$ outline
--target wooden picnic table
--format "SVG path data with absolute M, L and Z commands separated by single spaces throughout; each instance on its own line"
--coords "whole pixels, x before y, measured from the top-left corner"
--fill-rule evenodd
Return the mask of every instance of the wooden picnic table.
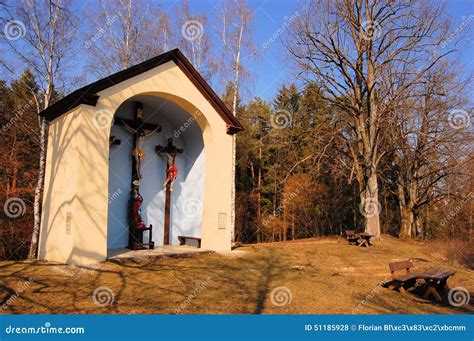
M 448 288 L 447 282 L 450 276 L 454 276 L 455 272 L 442 269 L 434 268 L 423 273 L 419 274 L 419 278 L 425 280 L 425 284 L 422 286 L 425 290 L 423 297 L 427 300 L 432 294 L 437 301 L 441 301 L 440 292 L 449 291 L 449 286 Z
M 368 247 L 372 245 L 370 242 L 370 239 L 375 236 L 372 235 L 367 233 L 359 233 L 358 236 L 360 237 L 360 241 L 359 246 L 364 246 Z
M 425 299 L 428 299 L 431 295 L 434 296 L 437 301 L 441 301 L 440 293 L 444 291 L 449 291 L 449 288 L 447 284 L 449 277 L 455 274 L 455 272 L 443 269 L 435 268 L 419 273 L 409 271 L 413 268 L 413 264 L 411 260 L 402 260 L 389 263 L 389 265 L 394 285 L 390 285 L 389 288 L 399 288 L 400 292 L 404 293 L 405 289 L 411 291 L 411 290 L 418 291 L 422 294 Z M 403 270 L 407 272 L 403 275 L 397 275 L 396 272 Z M 420 279 L 423 283 L 418 283 Z
M 370 239 L 374 236 L 367 233 L 357 233 L 353 230 L 348 230 L 345 232 L 348 243 L 352 245 L 356 245 L 360 247 L 364 246 L 367 247 L 371 246 Z

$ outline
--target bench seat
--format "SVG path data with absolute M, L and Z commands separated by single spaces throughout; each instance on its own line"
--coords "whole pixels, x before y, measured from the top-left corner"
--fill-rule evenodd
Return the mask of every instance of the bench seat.
M 401 282 L 405 282 L 416 279 L 421 278 L 421 275 L 419 274 L 414 273 L 410 273 L 405 275 L 396 276 L 392 278 L 393 280 Z
M 197 237 L 189 236 L 178 236 L 178 239 L 180 243 L 180 245 L 185 245 L 196 246 L 197 248 L 201 248 L 201 238 Z M 189 243 L 190 242 L 192 243 Z

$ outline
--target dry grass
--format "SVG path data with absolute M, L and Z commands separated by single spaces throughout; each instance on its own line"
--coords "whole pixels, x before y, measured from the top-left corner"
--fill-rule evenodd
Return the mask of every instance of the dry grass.
M 453 240 L 437 240 L 431 241 L 426 243 L 426 250 L 434 257 L 449 261 L 450 263 L 459 265 L 464 266 L 474 271 L 474 250 L 473 241 L 471 240 L 451 239 Z
M 93 267 L 80 268 L 46 263 L 10 262 L 0 262 L 0 299 L 3 304 L 8 303 L 4 312 L 9 313 L 209 313 L 280 313 L 284 314 L 323 313 L 335 313 L 350 314 L 359 305 L 358 313 L 474 313 L 473 304 L 459 308 L 452 307 L 445 301 L 438 303 L 410 294 L 405 295 L 377 287 L 379 283 L 388 278 L 388 261 L 397 258 L 413 258 L 417 268 L 440 267 L 457 271 L 456 275 L 449 280 L 450 286 L 464 286 L 472 293 L 474 289 L 474 272 L 458 265 L 454 265 L 431 256 L 424 250 L 425 246 L 415 242 L 409 243 L 385 236 L 383 240 L 370 249 L 348 246 L 344 240 L 334 238 L 248 246 L 243 247 L 232 253 L 203 255 L 190 258 L 171 258 L 150 260 L 122 265 L 106 262 Z M 101 308 L 93 303 L 92 294 L 97 287 L 108 287 L 114 291 L 114 303 Z M 282 307 L 275 306 L 270 299 L 270 292 L 277 286 L 286 286 L 291 292 L 293 301 Z M 365 298 L 367 303 L 359 306 Z

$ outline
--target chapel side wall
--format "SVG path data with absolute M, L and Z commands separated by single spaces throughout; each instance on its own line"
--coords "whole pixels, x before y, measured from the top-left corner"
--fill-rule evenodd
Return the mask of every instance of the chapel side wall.
M 231 196 L 232 174 L 232 136 L 227 134 L 225 128 L 220 130 L 213 129 L 213 138 L 206 136 L 206 130 L 204 136 L 206 152 L 206 158 L 204 192 L 204 206 L 202 236 L 202 248 L 217 251 L 231 251 Z M 219 228 L 219 217 L 220 213 L 224 215 L 223 228 Z
M 107 152 L 97 146 L 108 146 L 108 133 L 98 132 L 97 126 L 91 127 L 91 117 L 96 108 L 82 105 L 50 123 L 49 129 L 46 171 L 39 253 L 39 259 L 64 263 L 83 265 L 100 262 L 106 259 L 106 233 L 107 223 L 106 219 L 107 201 L 107 194 L 104 195 L 104 186 L 107 186 L 107 178 L 103 175 L 107 168 L 103 163 L 103 154 Z
M 39 245 L 38 259 L 66 263 L 74 247 L 72 219 L 68 217 L 68 213 L 73 212 L 77 201 L 76 184 L 76 178 L 77 160 L 74 156 L 77 148 L 76 135 L 78 124 L 77 120 L 79 107 L 49 123 L 48 133 L 47 152 L 45 171 L 45 175 Z
M 104 261 L 107 257 L 107 231 L 108 193 L 109 140 L 112 114 L 109 110 L 100 111 L 95 107 L 82 105 L 79 123 L 78 146 L 78 151 L 76 156 L 78 160 L 77 177 L 77 192 L 78 198 L 74 215 L 74 250 L 70 259 L 70 264 L 89 264 Z

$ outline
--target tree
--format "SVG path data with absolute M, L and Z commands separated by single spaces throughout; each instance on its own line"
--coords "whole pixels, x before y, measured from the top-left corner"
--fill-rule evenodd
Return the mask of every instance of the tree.
M 34 97 L 31 91 L 39 88 L 30 70 L 25 70 L 21 77 L 11 82 L 9 87 L 4 81 L 0 82 L 0 122 L 1 126 L 0 143 L 0 189 L 0 201 L 8 206 L 0 216 L 0 256 L 9 259 L 23 259 L 28 255 L 31 238 L 31 227 L 33 223 L 33 211 L 28 204 L 34 202 L 37 173 L 38 155 L 40 151 L 40 133 L 37 118 L 37 111 Z
M 441 199 L 446 198 L 449 192 L 449 188 L 446 184 L 446 178 L 455 175 L 462 176 L 462 165 L 469 162 L 469 153 L 472 137 L 467 126 L 453 124 L 453 115 L 469 115 L 467 111 L 458 113 L 459 109 L 466 106 L 465 94 L 466 81 L 461 81 L 457 73 L 460 67 L 455 63 L 446 61 L 433 68 L 423 76 L 421 84 L 412 90 L 411 97 L 399 105 L 397 110 L 398 122 L 391 129 L 394 138 L 390 142 L 398 148 L 394 151 L 393 162 L 396 175 L 396 192 L 398 199 L 401 218 L 400 237 L 414 237 L 422 231 L 423 208 Z
M 91 60 L 91 69 L 99 76 L 105 76 L 122 70 L 140 62 L 148 58 L 150 52 L 161 51 L 161 48 L 154 48 L 161 45 L 159 41 L 154 41 L 153 44 L 146 40 L 149 36 L 149 31 L 154 28 L 154 24 L 147 20 L 149 13 L 149 7 L 145 5 L 142 1 L 122 0 L 114 0 L 110 1 L 100 0 L 99 5 L 98 13 L 88 17 L 90 24 L 91 30 L 84 46 L 88 50 Z M 163 34 L 162 37 L 166 45 L 168 41 L 167 30 L 166 26 L 167 22 L 165 17 L 158 16 L 157 23 L 164 25 L 159 32 Z M 158 39 L 157 34 L 152 37 Z
M 177 21 L 181 35 L 177 45 L 189 59 L 194 66 L 200 73 L 206 81 L 210 81 L 217 68 L 217 64 L 213 53 L 214 49 L 212 45 L 211 33 L 208 27 L 208 16 L 204 13 L 191 13 L 189 2 L 186 0 L 182 2 L 181 7 L 177 9 Z
M 254 16 L 253 12 L 247 8 L 245 0 L 229 0 L 223 4 L 220 10 L 220 17 L 222 24 L 220 36 L 225 49 L 224 54 L 224 70 L 231 70 L 232 76 L 230 82 L 225 83 L 233 86 L 232 112 L 236 117 L 237 113 L 237 105 L 243 70 L 242 56 L 244 52 L 248 52 L 249 56 L 253 55 L 254 48 L 252 40 L 252 33 L 251 26 Z M 235 163 L 236 158 L 235 135 L 233 135 L 233 154 L 232 158 L 233 162 L 232 169 L 232 207 L 231 228 L 234 240 L 235 228 Z
M 309 82 L 316 82 L 321 88 L 325 100 L 339 112 L 338 127 L 340 137 L 345 142 L 349 168 L 354 175 L 358 184 L 361 209 L 364 219 L 365 231 L 379 238 L 381 232 L 378 176 L 380 163 L 387 152 L 383 147 L 388 127 L 394 119 L 392 114 L 396 103 L 406 96 L 409 91 L 418 84 L 423 76 L 449 52 L 438 48 L 439 44 L 447 38 L 449 27 L 444 15 L 445 11 L 442 5 L 429 1 L 354 0 L 308 0 L 303 3 L 301 14 L 293 23 L 285 44 L 301 75 Z
M 35 101 L 36 111 L 38 113 L 50 106 L 57 95 L 57 91 L 61 88 L 61 83 L 65 78 L 63 73 L 68 63 L 70 56 L 74 54 L 73 45 L 74 35 L 76 31 L 75 20 L 71 13 L 71 4 L 69 0 L 44 1 L 23 0 L 18 2 L 13 9 L 13 13 L 9 13 L 12 19 L 10 22 L 17 25 L 16 29 L 21 31 L 23 39 L 5 39 L 4 41 L 10 49 L 31 71 L 40 85 L 40 90 L 30 89 L 30 93 Z M 30 259 L 36 256 L 40 225 L 42 188 L 44 181 L 44 176 L 46 149 L 46 133 L 47 125 L 45 120 L 38 116 L 40 135 L 39 141 L 40 145 L 38 175 L 34 200 L 34 224 L 29 255 Z

